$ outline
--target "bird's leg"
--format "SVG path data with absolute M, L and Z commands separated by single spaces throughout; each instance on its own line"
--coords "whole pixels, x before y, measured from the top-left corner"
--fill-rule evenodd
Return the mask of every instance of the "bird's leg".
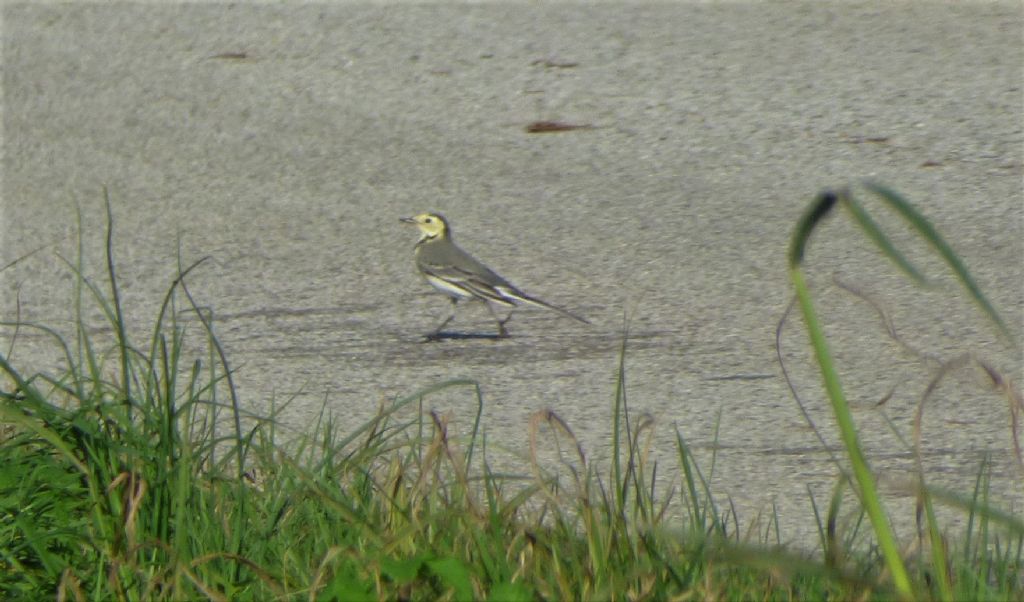
M 496 322 L 499 330 L 498 338 L 506 338 L 510 336 L 504 325 L 511 319 L 512 313 L 510 312 L 503 320 L 498 317 L 497 313 L 491 304 L 487 302 L 487 306 Z
M 454 312 L 440 324 L 435 330 L 432 334 L 436 335 L 440 334 L 445 327 L 454 319 Z
M 430 334 L 426 335 L 427 341 L 438 340 L 442 331 L 454 318 L 457 305 L 458 299 L 451 297 L 452 307 L 452 314 L 446 319 Z

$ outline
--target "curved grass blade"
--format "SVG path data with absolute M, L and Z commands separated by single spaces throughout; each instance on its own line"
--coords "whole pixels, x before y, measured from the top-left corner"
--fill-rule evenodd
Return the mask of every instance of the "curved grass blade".
M 793 235 L 789 255 L 789 265 L 792 270 L 802 263 L 805 249 L 811 233 L 817 225 L 832 209 L 838 200 L 838 196 L 835 192 L 826 190 L 819 195 L 800 219 Z
M 129 369 L 129 354 L 127 337 L 118 286 L 113 254 L 113 241 L 114 221 L 108 188 L 104 185 L 103 190 L 107 217 L 106 250 L 107 267 L 111 290 L 111 300 L 116 319 L 114 323 L 119 352 L 124 402 L 131 418 L 131 412 L 129 400 L 131 399 L 131 373 Z
M 989 317 L 998 327 L 1004 336 L 1016 347 L 1017 345 L 1004 321 L 982 292 L 958 256 L 929 222 L 912 205 L 896 192 L 876 182 L 866 181 L 863 186 L 881 198 L 900 214 L 936 249 L 943 259 L 947 262 L 975 300 Z
M 950 507 L 969 512 L 973 516 L 986 519 L 1001 526 L 1012 536 L 1019 537 L 1024 536 L 1024 518 L 1011 511 L 1004 510 L 988 503 L 979 500 L 975 497 L 969 497 L 948 489 L 933 485 L 927 485 L 925 491 L 932 499 Z
M 883 252 L 887 256 L 905 273 L 920 285 L 927 285 L 928 283 L 924 276 L 895 248 L 877 224 L 857 201 L 849 194 L 843 193 L 842 198 L 844 204 L 858 224 Z

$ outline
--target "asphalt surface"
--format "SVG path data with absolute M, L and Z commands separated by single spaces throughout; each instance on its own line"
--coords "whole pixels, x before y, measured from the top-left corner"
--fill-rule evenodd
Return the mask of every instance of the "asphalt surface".
M 108 188 L 115 224 L 114 247 L 127 319 L 143 342 L 179 265 L 210 257 L 187 278 L 191 293 L 211 311 L 244 406 L 257 413 L 289 401 L 281 420 L 294 434 L 308 430 L 323 404 L 349 426 L 369 418 L 380 403 L 452 378 L 473 378 L 483 387 L 485 427 L 494 465 L 524 473 L 529 416 L 551 408 L 571 426 L 592 461 L 606 466 L 621 345 L 626 332 L 627 404 L 656 425 L 652 446 L 666 488 L 674 472 L 676 432 L 692 446 L 721 501 L 731 496 L 742 528 L 764 531 L 774 503 L 785 541 L 814 543 L 810 495 L 822 504 L 836 482 L 837 468 L 800 414 L 776 358 L 775 329 L 792 296 L 785 257 L 794 222 L 817 192 L 873 177 L 904 193 L 946 236 L 1020 340 L 1024 340 L 1022 9 L 1018 2 L 784 3 L 574 5 L 204 4 L 5 4 L 3 8 L 3 200 L 1 265 L 37 251 L 2 272 L 3 318 L 43 322 L 71 333 L 73 280 L 62 258 L 76 258 L 79 208 L 87 275 L 102 283 L 105 216 L 102 190 Z M 865 444 L 903 536 L 911 534 L 914 500 L 899 493 L 916 466 L 908 445 L 918 404 L 941 363 L 968 353 L 1023 383 L 1022 356 L 987 322 L 940 261 L 891 213 L 863 194 L 879 222 L 932 279 L 931 289 L 914 288 L 840 212 L 815 235 L 808 253 L 808 273 Z M 444 212 L 462 246 L 527 292 L 590 318 L 592 328 L 535 308 L 516 312 L 508 341 L 469 336 L 427 344 L 420 339 L 447 315 L 448 302 L 415 276 L 411 257 L 416 235 L 397 219 L 425 211 Z M 1024 477 L 1014 458 L 1008 407 L 975 366 L 949 372 L 925 403 L 922 462 L 936 483 L 969 493 L 984 457 L 990 457 L 994 497 L 1008 510 L 1024 513 Z M 782 357 L 802 400 L 832 446 L 838 442 L 799 318 L 782 329 Z M 56 370 L 61 357 L 50 339 L 23 328 L 11 358 L 27 369 Z M 455 429 L 468 430 L 476 404 L 471 388 L 431 394 L 424 405 L 453 415 Z M 470 336 L 494 331 L 484 307 L 468 305 L 450 328 Z M 901 338 L 892 340 L 874 307 L 838 284 L 855 288 L 882 306 Z M 586 127 L 530 134 L 538 120 Z M 103 325 L 99 310 L 89 309 L 90 324 Z

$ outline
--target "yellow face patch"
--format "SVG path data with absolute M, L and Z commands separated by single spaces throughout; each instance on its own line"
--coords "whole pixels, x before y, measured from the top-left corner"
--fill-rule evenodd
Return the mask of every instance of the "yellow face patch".
M 408 223 L 416 225 L 422 234 L 423 238 L 430 238 L 443 237 L 447 231 L 447 223 L 444 217 L 436 214 L 427 213 L 423 213 L 410 218 L 403 218 L 402 221 Z

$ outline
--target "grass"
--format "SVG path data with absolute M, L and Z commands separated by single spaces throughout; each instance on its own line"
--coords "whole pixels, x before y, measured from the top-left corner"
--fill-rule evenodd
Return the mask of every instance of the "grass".
M 247 415 L 235 395 L 231 367 L 215 336 L 209 312 L 196 303 L 187 287 L 190 265 L 170 284 L 147 341 L 137 346 L 126 332 L 112 253 L 113 219 L 108 215 L 106 283 L 85 279 L 81 257 L 67 264 L 79 284 L 73 301 L 79 318 L 75 335 L 66 341 L 47 326 L 14 321 L 9 350 L 25 330 L 47 333 L 64 356 L 65 371 L 57 375 L 21 370 L 0 354 L 5 383 L 0 388 L 0 595 L 6 599 L 133 600 L 372 600 L 841 599 L 1024 600 L 1024 519 L 989 503 L 989 468 L 980 466 L 975 490 L 964 494 L 930 486 L 922 469 L 913 486 L 923 518 L 918 542 L 898 542 L 893 535 L 836 379 L 800 270 L 810 233 L 833 206 L 846 206 L 880 248 L 916 279 L 916 270 L 888 242 L 849 192 L 821 195 L 797 229 L 790 257 L 794 282 L 851 463 L 828 500 L 810 499 L 821 542 L 816 552 L 787 549 L 768 539 L 749 544 L 727 499 L 718 498 L 681 433 L 675 433 L 679 499 L 659 489 L 658 466 L 650 457 L 652 421 L 629 410 L 624 364 L 627 337 L 623 338 L 609 466 L 592 464 L 567 423 L 554 412 L 537 412 L 525 426 L 530 446 L 527 474 L 504 475 L 491 470 L 480 418 L 486 397 L 474 381 L 448 381 L 382 407 L 373 419 L 347 432 L 325 411 L 308 434 L 285 442 L 273 418 Z M 424 400 L 449 387 L 471 387 L 479 404 L 468 437 L 453 437 L 449 418 L 423 411 Z M 963 532 L 950 536 L 935 517 L 935 504 L 957 509 L 968 518 Z M 83 307 L 91 303 L 103 311 L 113 334 L 107 338 L 84 327 Z M 1008 399 L 1016 437 L 1021 394 L 986 365 L 997 389 Z M 560 449 L 561 471 L 544 467 L 542 450 Z M 1003 324 L 968 276 L 965 283 L 997 325 Z M 903 200 L 886 189 L 875 189 L 884 198 Z

